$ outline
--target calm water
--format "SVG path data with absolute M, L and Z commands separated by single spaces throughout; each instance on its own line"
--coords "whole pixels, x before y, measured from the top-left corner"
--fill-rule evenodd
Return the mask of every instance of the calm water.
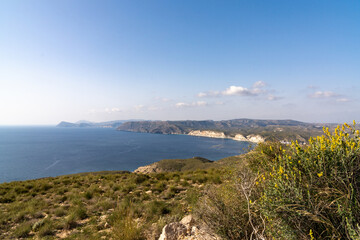
M 31 179 L 83 172 L 109 170 L 127 170 L 132 171 L 138 167 L 149 164 L 162 159 L 179 158 L 188 158 L 196 156 L 201 156 L 213 160 L 218 160 L 224 157 L 240 154 L 249 144 L 226 139 L 218 139 L 197 137 L 182 135 L 165 135 L 141 133 L 121 132 L 113 129 L 87 128 L 28 127 L 0 127 L 0 182 Z

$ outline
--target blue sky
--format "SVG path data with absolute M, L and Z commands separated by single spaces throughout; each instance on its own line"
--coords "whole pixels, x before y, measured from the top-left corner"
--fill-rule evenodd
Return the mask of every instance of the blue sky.
M 257 118 L 262 119 L 292 119 L 310 122 L 342 122 L 360 119 L 360 2 L 356 0 L 342 1 L 323 0 L 273 1 L 266 0 L 230 1 L 194 0 L 154 1 L 147 0 L 105 1 L 55 0 L 51 1 L 3 0 L 0 5 L 0 125 L 28 125 L 55 124 L 62 120 L 75 121 L 82 119 L 94 121 L 103 121 L 121 119 L 145 119 L 160 120 Z

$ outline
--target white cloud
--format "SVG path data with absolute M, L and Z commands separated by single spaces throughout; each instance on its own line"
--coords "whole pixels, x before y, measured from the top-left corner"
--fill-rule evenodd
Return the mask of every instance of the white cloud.
M 194 104 L 197 106 L 206 106 L 207 104 L 207 102 L 203 101 L 199 101 Z
M 161 102 L 165 102 L 164 103 L 172 101 L 171 99 L 167 98 L 159 97 L 155 97 L 154 99 Z
M 348 102 L 351 100 L 347 98 L 340 98 L 335 101 L 340 102 Z
M 342 95 L 334 92 L 332 91 L 317 91 L 313 93 L 308 95 L 309 98 L 318 99 L 327 99 L 335 101 L 341 103 L 349 102 L 351 100 Z
M 114 107 L 112 108 L 106 108 L 103 110 L 107 113 L 110 113 L 121 112 L 122 110 L 118 108 Z M 95 114 L 96 110 L 94 109 L 92 109 Z
M 222 92 L 222 95 L 230 96 L 234 95 L 245 96 L 249 96 L 257 94 L 251 91 L 253 90 L 250 90 L 246 88 L 239 86 L 230 86 L 230 87 L 226 89 L 226 90 Z
M 315 93 L 308 95 L 312 98 L 331 98 L 339 96 L 339 95 L 331 91 L 316 91 Z
M 176 103 L 175 106 L 181 108 L 179 107 L 184 107 L 189 106 L 189 104 L 182 102 L 178 102 L 180 103 Z
M 118 108 L 112 108 L 111 111 L 114 112 L 119 112 L 122 111 Z
M 201 92 L 196 96 L 201 97 L 210 97 L 231 96 L 248 96 L 252 97 L 261 96 L 266 96 L 267 101 L 268 100 L 277 100 L 281 98 L 268 93 L 269 91 L 270 90 L 266 89 L 266 83 L 262 81 L 258 81 L 253 84 L 251 88 L 247 88 L 242 86 L 231 86 L 226 89 L 222 91 L 215 91 Z
M 201 92 L 196 96 L 201 97 L 216 97 L 221 95 L 221 92 L 217 91 L 210 91 L 206 92 Z
M 266 83 L 262 81 L 258 81 L 253 84 L 253 88 L 261 88 L 266 86 Z
M 196 107 L 207 106 L 208 104 L 207 102 L 203 101 L 199 101 L 195 102 L 189 103 L 180 102 L 175 104 L 175 105 L 177 108 L 192 107 Z
M 267 96 L 267 100 L 272 101 L 278 100 L 282 98 L 281 97 L 275 96 L 271 94 L 270 94 L 268 95 Z

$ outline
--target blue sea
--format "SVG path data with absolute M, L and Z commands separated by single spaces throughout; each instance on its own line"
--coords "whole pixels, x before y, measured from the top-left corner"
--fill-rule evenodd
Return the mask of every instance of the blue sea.
M 0 182 L 5 182 L 31 179 L 77 173 L 110 170 L 125 170 L 132 171 L 141 166 L 150 164 L 161 159 L 188 158 L 199 156 L 212 160 L 217 160 L 229 156 L 237 155 L 244 152 L 248 147 L 248 143 L 235 141 L 228 139 L 220 139 L 199 137 L 183 135 L 168 135 L 125 132 L 104 128 L 67 128 L 45 127 L 0 127 Z

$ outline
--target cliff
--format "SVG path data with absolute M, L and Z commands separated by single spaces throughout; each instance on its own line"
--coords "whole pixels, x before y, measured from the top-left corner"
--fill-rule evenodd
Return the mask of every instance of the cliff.
M 223 132 L 208 131 L 204 131 L 196 130 L 197 131 L 192 131 L 188 133 L 188 135 L 204 137 L 219 138 L 223 138 L 232 139 L 238 141 L 244 141 L 256 143 L 260 143 L 265 141 L 265 140 L 262 136 L 258 135 L 254 135 L 252 134 L 245 137 L 243 135 L 239 134 L 237 134 L 233 137 L 227 135 Z
M 257 143 L 265 141 L 280 141 L 287 142 L 296 140 L 303 143 L 312 136 L 318 136 L 322 134 L 322 125 L 302 122 L 291 120 L 265 120 L 243 119 L 233 119 L 235 120 L 214 121 L 210 120 L 202 121 L 133 121 L 124 123 L 116 129 L 122 131 L 124 131 L 165 134 L 187 134 L 195 136 L 222 138 L 228 138 L 240 141 L 247 141 Z M 324 124 L 330 128 L 334 125 L 328 124 Z
M 222 132 L 207 131 L 203 131 L 198 130 L 194 131 L 190 131 L 188 134 L 188 135 L 197 136 L 205 137 L 218 138 L 227 138 L 227 136 Z

